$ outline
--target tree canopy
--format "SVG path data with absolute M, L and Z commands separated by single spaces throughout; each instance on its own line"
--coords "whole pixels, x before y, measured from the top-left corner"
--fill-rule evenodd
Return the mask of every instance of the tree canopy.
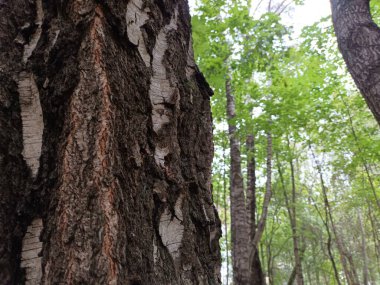
M 331 19 L 324 18 L 312 25 L 304 27 L 300 36 L 294 39 L 294 27 L 286 26 L 283 19 L 290 8 L 303 3 L 283 0 L 284 6 L 270 9 L 260 15 L 253 16 L 251 1 L 201 0 L 196 7 L 192 20 L 195 56 L 198 64 L 214 91 L 212 101 L 214 129 L 215 157 L 213 167 L 213 185 L 214 197 L 222 220 L 225 237 L 221 239 L 224 260 L 222 272 L 224 285 L 232 280 L 231 260 L 229 180 L 228 173 L 230 169 L 227 124 L 232 123 L 237 129 L 236 135 L 240 142 L 243 178 L 247 181 L 247 167 L 251 158 L 255 157 L 257 216 L 261 215 L 261 206 L 264 200 L 267 151 L 266 133 L 270 132 L 273 138 L 273 174 L 272 183 L 273 193 L 264 234 L 259 246 L 260 258 L 264 273 L 271 284 L 293 284 L 295 265 L 292 238 L 296 237 L 299 242 L 299 250 L 305 284 L 377 284 L 380 280 L 380 136 L 379 127 L 348 73 L 337 46 Z M 231 76 L 232 92 L 235 100 L 236 114 L 232 122 L 227 121 L 225 76 Z M 255 148 L 253 152 L 245 147 L 246 137 L 251 134 L 255 137 Z M 380 1 L 371 1 L 373 18 L 379 18 Z M 292 217 L 298 230 L 292 232 Z

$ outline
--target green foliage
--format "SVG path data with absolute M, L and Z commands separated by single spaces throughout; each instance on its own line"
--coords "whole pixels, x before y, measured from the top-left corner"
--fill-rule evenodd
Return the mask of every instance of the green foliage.
M 327 196 L 332 206 L 332 215 L 345 245 L 351 253 L 359 272 L 363 267 L 361 241 L 352 235 L 353 229 L 360 236 L 357 212 L 365 212 L 364 226 L 366 230 L 367 251 L 374 280 L 379 282 L 380 276 L 378 260 L 380 253 L 374 249 L 380 246 L 379 234 L 377 230 L 380 211 L 376 197 L 380 198 L 380 135 L 379 128 L 346 71 L 336 43 L 330 18 L 321 19 L 318 23 L 303 29 L 300 39 L 291 45 L 292 28 L 284 26 L 280 16 L 272 13 L 266 13 L 257 19 L 250 18 L 250 1 L 201 0 L 192 21 L 194 46 L 196 61 L 215 92 L 212 101 L 214 124 L 215 157 L 213 167 L 213 193 L 222 221 L 229 224 L 229 162 L 226 111 L 225 81 L 228 73 L 231 77 L 237 113 L 233 123 L 237 127 L 242 147 L 249 133 L 254 135 L 256 147 L 255 153 L 257 182 L 257 201 L 259 209 L 263 199 L 266 167 L 266 132 L 271 131 L 273 138 L 274 163 L 273 186 L 274 195 L 261 247 L 260 254 L 264 270 L 272 279 L 274 284 L 282 284 L 287 282 L 294 265 L 292 235 L 284 193 L 291 197 L 292 191 L 290 161 L 295 164 L 295 176 L 296 200 L 287 204 L 296 209 L 299 238 L 304 249 L 303 258 L 304 275 L 307 284 L 336 284 L 332 265 L 327 252 L 327 240 L 325 202 L 322 194 L 321 175 L 327 190 Z M 332 245 L 333 256 L 344 285 L 344 275 L 334 235 Z M 372 13 L 376 21 L 380 16 L 380 1 L 371 0 Z M 224 237 L 221 243 L 225 259 L 230 255 L 229 228 L 227 243 Z M 243 147 L 241 151 L 245 166 L 252 155 Z M 317 170 L 317 166 L 321 166 L 321 174 Z M 279 173 L 280 169 L 283 175 L 282 182 Z

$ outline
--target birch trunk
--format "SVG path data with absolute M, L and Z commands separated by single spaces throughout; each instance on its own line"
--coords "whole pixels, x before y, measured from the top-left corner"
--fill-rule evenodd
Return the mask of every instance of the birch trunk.
M 212 201 L 210 181 L 212 153 L 212 128 L 209 97 L 213 93 L 194 63 L 191 39 L 189 8 L 186 1 L 147 1 L 143 0 L 117 1 L 72 0 L 66 1 L 7 1 L 0 1 L 0 121 L 1 125 L 0 150 L 0 281 L 9 284 L 25 281 L 32 284 L 220 284 L 220 255 L 219 246 L 220 222 Z M 26 249 L 30 238 L 35 239 L 35 247 Z M 39 228 L 41 218 L 43 229 Z
M 231 163 L 230 174 L 230 189 L 231 211 L 231 232 L 232 252 L 233 276 L 234 284 L 239 285 L 246 285 L 251 284 L 249 262 L 249 253 L 250 231 L 244 193 L 244 185 L 241 168 L 241 162 L 240 143 L 237 137 L 236 131 L 237 129 L 235 124 L 233 121 L 235 117 L 235 104 L 231 86 L 231 80 L 228 74 L 226 81 L 227 111 L 228 125 L 230 144 L 230 159 Z

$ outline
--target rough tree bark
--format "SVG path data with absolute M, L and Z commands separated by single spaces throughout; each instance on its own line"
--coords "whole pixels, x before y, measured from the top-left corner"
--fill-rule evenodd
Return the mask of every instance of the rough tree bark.
M 338 42 L 339 47 L 349 71 L 375 117 L 380 125 L 380 29 L 373 21 L 370 13 L 369 0 L 331 0 L 332 15 L 334 27 Z
M 0 0 L 0 284 L 18 284 L 24 282 L 31 284 L 220 284 L 220 252 L 218 242 L 220 235 L 220 222 L 212 202 L 210 182 L 212 151 L 212 129 L 209 99 L 212 92 L 194 63 L 188 5 L 183 0 L 78 1 Z
M 248 159 L 247 164 L 247 179 L 246 202 L 247 212 L 249 215 L 249 226 L 251 230 L 251 238 L 253 239 L 254 234 L 256 230 L 256 171 L 255 148 L 255 143 L 254 136 L 255 135 L 251 134 L 247 136 L 246 143 L 247 155 Z
M 231 212 L 231 232 L 232 252 L 233 276 L 234 284 L 239 285 L 246 285 L 251 284 L 251 280 L 249 264 L 250 232 L 248 212 L 246 210 L 246 205 L 244 193 L 244 185 L 241 168 L 241 163 L 240 142 L 236 135 L 236 126 L 233 121 L 235 117 L 235 104 L 232 92 L 230 75 L 227 75 L 226 82 L 227 110 L 228 126 L 230 145 L 230 158 L 231 162 L 230 173 L 230 190 Z
M 247 136 L 246 142 L 246 146 L 248 155 L 247 168 L 247 178 L 246 203 L 250 233 L 250 240 L 253 241 L 256 233 L 256 225 L 257 227 L 256 218 L 257 211 L 256 202 L 256 171 L 255 148 L 255 144 L 254 135 L 251 134 Z M 262 268 L 258 250 L 256 247 L 252 248 L 253 244 L 250 241 L 250 250 L 253 250 L 253 256 L 251 256 L 250 264 L 251 276 L 250 274 L 251 281 L 251 285 L 260 285 L 264 283 L 264 274 Z

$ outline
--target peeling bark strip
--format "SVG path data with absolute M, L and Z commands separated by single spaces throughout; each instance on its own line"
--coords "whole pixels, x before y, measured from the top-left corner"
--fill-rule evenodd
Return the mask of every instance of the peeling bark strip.
M 40 100 L 39 91 L 35 81 L 33 73 L 26 71 L 22 71 L 19 75 L 18 88 L 23 128 L 23 143 L 24 147 L 23 154 L 24 158 L 32 173 L 32 176 L 35 177 L 39 168 L 39 161 L 41 154 L 43 127 L 44 129 L 42 110 Z M 27 64 L 29 59 L 36 47 L 39 40 L 40 40 L 44 15 L 42 7 L 42 0 L 38 0 L 35 2 L 36 8 L 36 18 L 34 22 L 37 27 L 35 32 L 31 36 L 29 43 L 24 44 L 23 63 Z M 23 43 L 23 39 L 19 40 Z
M 41 153 L 43 129 L 44 128 L 42 112 L 40 101 L 39 92 L 35 82 L 34 75 L 28 72 L 21 72 L 20 77 L 19 75 L 18 89 L 20 97 L 20 103 L 23 131 L 23 146 L 24 144 L 23 154 L 25 161 L 30 168 L 33 176 L 36 176 L 39 168 L 39 161 Z
M 26 235 L 24 236 L 22 245 L 21 262 L 21 268 L 25 269 L 25 285 L 39 285 L 41 281 L 42 273 L 42 269 L 41 264 L 42 258 L 40 254 L 42 249 L 42 243 L 39 238 L 43 227 L 42 223 L 42 219 L 35 219 L 27 229 Z
M 183 220 L 182 207 L 183 200 L 183 196 L 178 198 L 174 209 L 175 213 L 173 216 L 170 211 L 167 207 L 164 212 L 160 217 L 159 232 L 163 243 L 167 248 L 169 252 L 175 261 L 180 257 L 179 249 L 181 245 L 184 232 Z
M 375 117 L 380 125 L 380 29 L 373 21 L 370 13 L 369 0 L 331 0 L 332 14 L 334 27 L 338 42 L 339 48 L 347 65 L 349 71 Z
M 152 62 L 153 76 L 151 80 L 150 91 L 150 97 L 153 107 L 152 114 L 153 130 L 157 133 L 167 124 L 168 124 L 173 116 L 172 108 L 166 107 L 169 105 L 178 105 L 180 99 L 178 96 L 178 91 L 173 87 L 172 87 L 170 82 L 167 78 L 166 68 L 163 62 L 164 56 L 168 46 L 166 36 L 172 30 L 177 29 L 177 9 L 174 12 L 174 17 L 171 19 L 170 24 L 165 26 L 159 33 L 156 39 L 156 43 L 153 52 L 154 57 Z M 165 148 L 158 148 L 155 155 L 156 161 L 159 165 L 164 166 L 164 157 L 168 154 L 168 150 Z
M 129 41 L 138 47 L 138 50 L 146 66 L 149 67 L 151 58 L 147 51 L 142 32 L 141 28 L 149 18 L 148 14 L 149 10 L 147 7 L 144 11 L 143 8 L 143 0 L 132 0 L 128 2 L 126 15 L 127 29 L 128 37 Z

